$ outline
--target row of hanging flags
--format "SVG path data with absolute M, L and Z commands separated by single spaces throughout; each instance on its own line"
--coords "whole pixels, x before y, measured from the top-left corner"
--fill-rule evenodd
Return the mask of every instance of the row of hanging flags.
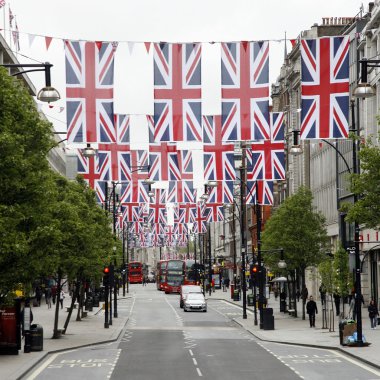
M 237 178 L 234 166 L 235 142 L 246 141 L 247 164 L 246 203 L 273 204 L 273 181 L 285 179 L 285 134 L 284 114 L 280 112 L 269 113 L 269 41 L 221 43 L 221 115 L 202 115 L 201 72 L 202 49 L 200 43 L 154 43 L 154 114 L 145 116 L 149 135 L 149 150 L 133 150 L 130 144 L 130 116 L 113 113 L 114 55 L 118 44 L 109 42 L 70 41 L 65 40 L 68 139 L 68 143 L 98 143 L 98 152 L 94 158 L 86 158 L 78 148 L 78 170 L 96 192 L 99 202 L 105 203 L 107 181 L 116 181 L 121 184 L 119 228 L 127 223 L 129 232 L 137 235 L 140 246 L 183 245 L 187 243 L 188 233 L 206 233 L 206 223 L 224 220 L 223 203 L 234 203 L 234 184 Z M 301 139 L 332 139 L 348 137 L 349 96 L 348 36 L 300 40 L 301 58 Z M 178 149 L 178 143 L 195 141 L 203 143 L 204 181 L 218 181 L 218 186 L 210 190 L 207 202 L 197 202 L 193 181 L 193 159 L 191 149 Z M 168 189 L 155 189 L 155 196 L 150 198 L 144 180 L 148 177 L 154 181 L 168 181 Z M 168 225 L 166 206 L 168 202 L 175 204 L 173 225 Z M 148 234 L 143 227 L 147 221 L 152 227 Z M 187 230 L 190 223 L 193 231 Z

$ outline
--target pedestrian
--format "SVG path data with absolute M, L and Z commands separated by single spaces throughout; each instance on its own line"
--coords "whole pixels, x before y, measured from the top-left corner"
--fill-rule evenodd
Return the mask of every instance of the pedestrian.
M 54 284 L 54 286 L 52 286 L 52 298 L 53 304 L 55 304 L 57 295 L 56 292 L 57 294 L 57 288 Z
M 230 280 L 231 279 L 227 278 L 225 280 L 225 285 L 228 290 L 229 288 Z
M 297 302 L 299 302 L 301 294 L 300 290 L 298 289 L 297 288 L 296 294 Z
M 306 305 L 307 315 L 308 313 L 309 317 L 310 327 L 315 327 L 315 315 L 318 314 L 318 311 L 316 302 L 314 301 L 312 295 L 311 297 L 310 295 L 309 300 Z
M 223 292 L 224 292 L 228 291 L 226 289 L 226 283 L 224 277 L 222 277 L 221 283 L 222 281 L 222 286 Z
M 212 278 L 211 283 L 211 287 L 213 292 L 215 292 L 215 280 L 216 279 Z
M 336 312 L 336 316 L 339 316 L 340 314 L 340 298 L 341 298 L 339 294 L 335 293 L 333 295 L 335 306 Z
M 278 287 L 276 284 L 274 284 L 272 289 L 275 297 L 275 300 L 277 300 L 279 294 Z
M 46 303 L 48 307 L 49 310 L 51 307 L 51 305 L 52 293 L 50 288 L 47 288 L 46 291 L 45 295 Z
M 38 285 L 35 292 L 36 294 L 37 307 L 38 306 L 40 306 L 41 305 L 42 291 L 40 287 Z
M 369 316 L 371 324 L 371 329 L 376 329 L 377 323 L 377 317 L 379 316 L 379 312 L 376 304 L 374 300 L 372 299 L 368 307 Z
M 63 307 L 63 301 L 65 297 L 65 295 L 62 289 L 59 296 L 59 301 L 61 305 L 61 310 Z
M 146 280 L 145 276 L 143 276 L 142 281 L 142 285 L 145 286 L 146 286 Z

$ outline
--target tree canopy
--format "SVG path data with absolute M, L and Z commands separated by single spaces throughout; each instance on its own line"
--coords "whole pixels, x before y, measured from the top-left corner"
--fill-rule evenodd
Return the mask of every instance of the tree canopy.
M 322 214 L 314 210 L 312 204 L 312 195 L 310 190 L 302 186 L 296 193 L 285 200 L 266 223 L 262 236 L 262 243 L 263 251 L 284 248 L 284 258 L 287 264 L 287 270 L 304 269 L 309 266 L 316 265 L 325 259 L 325 253 L 328 249 L 328 238 L 326 230 L 324 226 L 325 220 Z M 279 258 L 279 253 L 276 251 L 263 253 L 264 262 L 275 268 Z
M 358 223 L 363 224 L 368 228 L 378 228 L 380 225 L 380 148 L 377 146 L 370 139 L 364 144 L 362 144 L 359 152 L 360 166 L 361 171 L 360 174 L 351 174 L 351 189 L 354 194 L 358 195 L 358 201 L 354 204 L 345 203 L 342 207 L 343 211 L 347 211 L 347 221 L 352 222 L 357 221 Z
M 110 260 L 114 241 L 108 216 L 97 206 L 94 193 L 80 177 L 75 181 L 70 181 L 51 170 L 47 158 L 47 152 L 56 144 L 52 138 L 52 124 L 41 119 L 34 102 L 20 81 L 8 75 L 7 71 L 0 67 L 0 300 L 10 294 L 21 284 L 29 284 L 39 276 L 53 275 L 60 269 L 66 277 L 74 277 L 79 269 L 85 276 L 92 277 L 98 273 L 100 278 L 102 265 Z

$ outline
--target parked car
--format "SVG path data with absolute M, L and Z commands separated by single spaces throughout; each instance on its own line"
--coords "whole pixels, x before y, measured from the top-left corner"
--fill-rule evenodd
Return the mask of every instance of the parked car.
M 207 305 L 206 300 L 203 294 L 201 293 L 189 293 L 184 301 L 184 307 L 183 307 L 185 312 L 193 310 L 204 311 L 202 312 L 207 312 Z
M 202 293 L 202 288 L 198 285 L 182 285 L 180 291 L 180 308 L 183 308 L 184 299 L 186 298 L 189 293 Z

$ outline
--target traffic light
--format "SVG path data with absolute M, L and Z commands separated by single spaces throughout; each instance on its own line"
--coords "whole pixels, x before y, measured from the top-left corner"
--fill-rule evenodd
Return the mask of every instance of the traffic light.
M 256 264 L 251 264 L 250 269 L 250 273 L 252 282 L 255 287 L 258 283 L 259 277 L 259 266 Z
M 110 279 L 110 269 L 107 265 L 105 268 L 104 266 L 103 273 L 103 285 L 105 286 L 109 285 Z

